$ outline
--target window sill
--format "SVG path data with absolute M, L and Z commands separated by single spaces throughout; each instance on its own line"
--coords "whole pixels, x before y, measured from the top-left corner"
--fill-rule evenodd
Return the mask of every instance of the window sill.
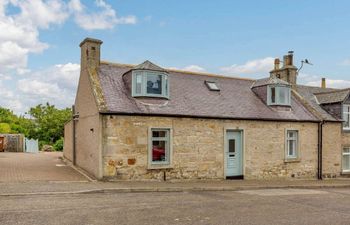
M 342 131 L 344 133 L 350 133 L 350 129 L 346 128 L 343 128 Z
M 347 171 L 343 171 L 342 170 L 341 175 L 349 175 L 350 174 L 350 170 L 345 170 Z
M 285 161 L 283 162 L 288 163 L 299 163 L 301 160 L 298 158 L 288 158 L 283 160 Z
M 169 96 L 161 95 L 132 95 L 132 97 L 137 98 L 154 98 L 165 99 L 169 99 Z
M 290 102 L 289 104 L 275 103 L 271 103 L 267 105 L 272 106 L 278 106 L 287 107 L 291 107 L 291 106 Z
M 150 170 L 165 169 L 172 169 L 173 167 L 173 165 L 169 164 L 150 164 L 152 165 L 148 165 L 147 169 Z

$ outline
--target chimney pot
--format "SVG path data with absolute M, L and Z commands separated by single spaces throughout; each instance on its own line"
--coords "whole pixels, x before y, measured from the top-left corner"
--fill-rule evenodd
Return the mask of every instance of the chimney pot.
M 288 51 L 288 54 L 284 56 L 284 66 L 293 66 L 293 53 L 295 52 L 291 51 Z
M 276 70 L 280 69 L 280 59 L 278 58 L 277 57 L 274 61 L 274 69 Z
M 326 78 L 322 78 L 321 86 L 322 88 L 326 88 Z

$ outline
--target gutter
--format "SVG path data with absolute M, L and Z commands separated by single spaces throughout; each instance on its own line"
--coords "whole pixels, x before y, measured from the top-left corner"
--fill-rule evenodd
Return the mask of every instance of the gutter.
M 325 123 L 325 121 L 321 121 L 318 126 L 318 166 L 317 170 L 318 170 L 317 174 L 318 180 L 322 180 L 323 179 L 322 168 L 323 163 L 322 160 L 323 140 L 323 126 Z
M 209 119 L 215 119 L 236 120 L 251 120 L 255 121 L 284 122 L 303 122 L 318 123 L 321 121 L 316 119 L 314 120 L 303 120 L 291 119 L 271 118 L 262 118 L 238 117 L 234 117 L 216 116 L 212 116 L 192 115 L 170 114 L 166 114 L 148 113 L 135 113 L 129 112 L 109 111 L 100 111 L 99 113 L 103 115 L 114 115 L 135 116 L 145 116 L 150 117 L 148 116 L 163 117 L 167 117 L 184 118 L 188 118 Z M 332 122 L 339 122 L 337 121 L 329 121 Z

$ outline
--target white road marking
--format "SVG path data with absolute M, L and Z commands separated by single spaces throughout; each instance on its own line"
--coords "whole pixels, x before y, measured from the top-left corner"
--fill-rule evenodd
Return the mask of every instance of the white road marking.
M 236 191 L 239 193 L 252 195 L 267 196 L 279 196 L 298 195 L 314 195 L 321 194 L 325 194 L 329 193 L 325 191 L 306 189 L 261 189 L 257 190 L 250 190 Z

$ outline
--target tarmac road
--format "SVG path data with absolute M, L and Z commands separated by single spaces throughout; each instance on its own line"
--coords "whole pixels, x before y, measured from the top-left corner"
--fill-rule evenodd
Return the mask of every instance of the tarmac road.
M 152 225 L 163 224 L 246 224 L 333 224 L 350 224 L 350 189 L 332 188 L 334 189 L 266 189 L 239 191 L 193 192 L 158 192 L 136 193 L 101 193 L 79 194 L 37 195 L 15 196 L 0 196 L 0 225 L 28 224 L 43 225 L 60 224 L 85 225 L 94 224 L 98 225 L 125 224 L 148 224 Z

